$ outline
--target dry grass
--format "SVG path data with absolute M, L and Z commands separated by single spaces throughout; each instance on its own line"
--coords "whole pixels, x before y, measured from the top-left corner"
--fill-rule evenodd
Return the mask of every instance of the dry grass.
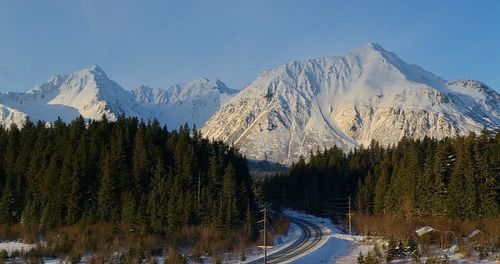
M 26 243 L 35 243 L 37 240 L 41 232 L 40 232 L 35 228 L 23 227 L 23 226 L 19 224 L 15 224 L 13 225 L 0 225 L 0 240 L 16 240 L 21 238 L 22 241 Z
M 495 248 L 500 248 L 500 217 L 490 218 L 486 218 L 475 220 L 464 220 L 442 217 L 436 217 L 420 218 L 409 223 L 399 218 L 387 215 L 377 216 L 362 214 L 354 214 L 353 219 L 353 225 L 361 234 L 365 235 L 391 237 L 399 239 L 405 240 L 412 236 L 416 236 L 415 231 L 418 227 L 429 226 L 440 231 L 432 235 L 420 238 L 420 242 L 438 244 L 441 248 L 445 248 L 463 238 L 468 236 L 476 230 L 482 231 L 473 238 L 468 239 L 469 243 L 480 245 L 486 245 Z
M 353 227 L 359 232 L 364 235 L 373 236 L 380 236 L 393 237 L 397 239 L 401 239 L 406 238 L 412 235 L 415 230 L 412 226 L 410 226 L 402 220 L 395 218 L 391 216 L 384 215 L 380 216 L 375 216 L 364 214 L 356 214 L 356 212 L 352 218 L 352 223 Z
M 78 224 L 54 229 L 43 232 L 37 229 L 25 228 L 19 225 L 7 226 L 0 226 L 0 240 L 15 240 L 20 239 L 27 243 L 36 243 L 40 237 L 46 242 L 45 246 L 30 253 L 30 258 L 36 259 L 42 256 L 52 256 L 67 259 L 78 260 L 80 256 L 90 253 L 95 254 L 94 262 L 109 259 L 116 252 L 121 252 L 122 258 L 128 261 L 140 259 L 147 259 L 152 256 L 177 254 L 178 255 L 191 255 L 196 259 L 208 255 L 215 256 L 230 251 L 235 251 L 252 246 L 254 242 L 249 242 L 245 239 L 242 229 L 230 229 L 223 231 L 214 227 L 192 226 L 184 227 L 174 233 L 168 234 L 156 234 L 149 232 L 142 227 L 132 229 L 126 225 L 114 225 L 106 223 L 99 223 L 90 225 Z M 182 262 L 180 258 L 175 258 L 179 261 Z

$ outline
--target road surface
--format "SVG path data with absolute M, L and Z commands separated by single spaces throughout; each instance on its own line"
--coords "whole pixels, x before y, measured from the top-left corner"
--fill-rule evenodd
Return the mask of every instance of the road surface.
M 322 232 L 320 227 L 315 224 L 305 220 L 293 217 L 289 217 L 290 222 L 292 222 L 298 226 L 301 230 L 302 234 L 299 239 L 287 247 L 277 252 L 272 253 L 268 254 L 268 264 L 287 263 L 295 259 L 298 257 L 306 254 L 318 244 L 323 236 L 323 232 Z M 249 264 L 259 264 L 264 263 L 263 257 L 253 261 L 247 263 Z

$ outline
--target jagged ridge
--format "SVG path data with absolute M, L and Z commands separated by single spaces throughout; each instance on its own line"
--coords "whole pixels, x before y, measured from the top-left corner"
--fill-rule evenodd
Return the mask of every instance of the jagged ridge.
M 55 75 L 42 85 L 38 85 L 26 92 L 12 92 L 0 94 L 0 124 L 7 127 L 13 124 L 22 126 L 28 115 L 32 120 L 43 120 L 51 122 L 60 117 L 64 120 L 68 121 L 80 115 L 86 118 L 95 119 L 100 119 L 103 115 L 112 121 L 119 115 L 135 116 L 146 120 L 158 119 L 162 124 L 173 127 L 177 127 L 186 122 L 200 126 L 229 98 L 238 92 L 229 88 L 220 80 L 213 82 L 206 78 L 186 83 L 178 84 L 165 89 L 151 88 L 146 86 L 142 86 L 132 91 L 127 91 L 114 81 L 110 80 L 104 71 L 97 64 L 68 75 Z
M 322 58 L 292 62 L 263 73 L 252 83 L 232 99 L 210 118 L 202 129 L 202 133 L 209 138 L 222 140 L 235 145 L 251 159 L 260 160 L 264 159 L 284 163 L 289 163 L 297 159 L 300 155 L 307 156 L 310 152 L 336 145 L 347 151 L 362 144 L 367 145 L 374 139 L 385 145 L 396 143 L 403 136 L 420 138 L 426 136 L 439 138 L 457 135 L 480 130 L 485 126 L 495 130 L 499 127 L 500 121 L 498 106 L 500 100 L 498 93 L 485 85 L 464 81 L 449 82 L 415 65 L 409 65 L 392 53 L 384 50 L 379 44 L 369 44 L 343 57 Z M 464 92 L 473 89 L 475 92 Z

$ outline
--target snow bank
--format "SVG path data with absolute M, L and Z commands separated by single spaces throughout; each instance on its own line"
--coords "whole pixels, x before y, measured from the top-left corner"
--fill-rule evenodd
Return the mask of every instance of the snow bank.
M 10 255 L 15 252 L 17 251 L 21 252 L 25 252 L 29 251 L 35 247 L 35 245 L 33 244 L 29 244 L 18 242 L 0 242 L 0 251 L 2 251 L 4 250 Z
M 421 236 L 428 233 L 436 231 L 435 230 L 435 229 L 429 226 L 425 226 L 425 227 L 418 228 L 415 232 L 416 232 L 418 236 Z

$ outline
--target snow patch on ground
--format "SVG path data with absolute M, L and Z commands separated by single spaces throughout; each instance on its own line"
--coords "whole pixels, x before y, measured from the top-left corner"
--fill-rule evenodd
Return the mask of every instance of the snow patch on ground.
M 382 248 L 382 244 L 386 244 L 387 241 L 381 238 L 372 238 L 365 236 L 354 236 L 339 234 L 334 236 L 339 239 L 347 241 L 351 241 L 349 248 L 345 253 L 345 254 L 335 259 L 335 261 L 330 263 L 340 264 L 349 263 L 356 263 L 359 255 L 361 253 L 365 256 L 374 249 L 375 244 L 377 244 L 381 250 L 385 253 Z M 436 260 L 445 260 L 449 263 L 470 263 L 474 264 L 479 263 L 483 264 L 488 263 L 488 264 L 499 263 L 494 260 L 497 256 L 491 256 L 487 259 L 483 260 L 479 260 L 477 254 L 472 259 L 466 258 L 459 253 L 459 249 L 457 245 L 454 245 L 449 248 L 444 250 L 436 248 L 434 254 Z M 414 259 L 409 257 L 402 259 L 395 259 L 389 263 L 414 263 Z M 419 261 L 424 264 L 430 257 L 422 257 Z M 425 231 L 435 231 L 426 227 Z
M 345 235 L 338 235 L 337 237 L 351 242 L 348 249 L 345 254 L 337 258 L 334 263 L 356 263 L 358 257 L 361 252 L 364 255 L 373 250 L 375 244 L 380 244 L 380 239 L 370 239 L 365 236 Z
M 10 255 L 15 252 L 17 251 L 20 252 L 25 252 L 29 251 L 34 248 L 35 248 L 36 245 L 34 244 L 29 244 L 20 242 L 16 242 L 12 241 L 10 242 L 0 242 L 0 252 L 4 250 L 6 251 L 8 255 Z
M 419 237 L 420 236 L 421 236 L 430 232 L 434 232 L 435 230 L 434 228 L 427 226 L 419 228 L 415 231 Z

